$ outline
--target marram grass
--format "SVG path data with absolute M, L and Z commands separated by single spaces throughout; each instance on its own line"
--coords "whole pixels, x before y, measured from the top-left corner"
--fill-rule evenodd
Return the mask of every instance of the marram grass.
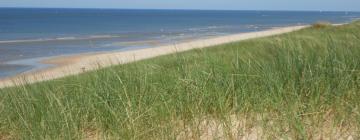
M 360 22 L 355 22 L 348 25 L 340 26 L 323 26 L 310 28 L 295 32 L 277 36 L 226 44 L 211 48 L 194 50 L 182 53 L 168 55 L 129 64 L 116 66 L 82 74 L 35 84 L 3 89 L 0 90 L 0 139 L 236 139 L 240 138 L 279 139 L 316 139 L 327 138 L 334 139 L 351 137 L 359 140 L 360 111 Z

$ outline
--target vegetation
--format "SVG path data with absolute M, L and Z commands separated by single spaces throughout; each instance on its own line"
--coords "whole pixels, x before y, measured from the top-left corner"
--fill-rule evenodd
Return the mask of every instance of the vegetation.
M 313 27 L 299 31 L 282 35 L 227 44 L 205 49 L 200 49 L 164 56 L 129 64 L 116 66 L 65 78 L 0 90 L 0 139 L 218 139 L 258 138 L 265 139 L 318 139 L 327 138 L 334 139 L 351 137 L 355 139 L 359 138 L 360 112 L 360 21 L 351 24 L 342 26 L 326 26 L 321 28 Z
M 323 28 L 331 26 L 332 24 L 328 22 L 324 21 L 320 21 L 315 23 L 311 26 L 314 28 Z

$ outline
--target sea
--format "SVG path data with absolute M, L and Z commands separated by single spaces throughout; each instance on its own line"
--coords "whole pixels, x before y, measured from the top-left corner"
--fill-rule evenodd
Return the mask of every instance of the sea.
M 18 74 L 51 67 L 51 65 L 42 64 L 40 61 L 47 58 L 80 54 L 87 53 L 94 53 L 114 51 L 125 51 L 159 46 L 163 44 L 172 44 L 185 41 L 248 32 L 258 31 L 287 26 L 312 24 L 319 21 L 327 21 L 333 23 L 346 23 L 360 18 L 360 13 L 348 11 L 340 12 L 308 11 L 230 11 L 208 10 L 148 10 L 114 9 L 63 9 L 29 8 L 0 8 L 0 78 L 10 77 Z

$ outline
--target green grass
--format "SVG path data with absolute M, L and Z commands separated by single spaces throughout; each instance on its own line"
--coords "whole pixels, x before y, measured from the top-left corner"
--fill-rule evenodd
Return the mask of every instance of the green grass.
M 210 135 L 203 132 L 209 130 L 214 136 L 208 136 L 214 138 L 236 139 L 244 135 L 256 132 L 263 139 L 291 138 L 296 139 L 333 138 L 340 133 L 342 138 L 352 134 L 355 139 L 359 138 L 360 112 L 360 21 L 348 25 L 335 27 L 329 26 L 314 27 L 291 33 L 282 35 L 227 44 L 205 49 L 200 49 L 164 56 L 129 64 L 116 66 L 82 74 L 35 84 L 3 89 L 0 90 L 0 139 L 83 139 L 87 138 L 114 139 L 196 139 Z

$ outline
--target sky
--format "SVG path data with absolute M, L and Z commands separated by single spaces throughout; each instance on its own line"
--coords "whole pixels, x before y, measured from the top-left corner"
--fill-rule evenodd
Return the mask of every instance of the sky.
M 0 0 L 0 7 L 34 7 L 57 8 L 99 8 L 134 9 L 187 9 L 218 10 L 304 10 L 306 11 L 311 10 L 320 11 L 318 10 L 327 11 L 360 11 L 360 0 Z

